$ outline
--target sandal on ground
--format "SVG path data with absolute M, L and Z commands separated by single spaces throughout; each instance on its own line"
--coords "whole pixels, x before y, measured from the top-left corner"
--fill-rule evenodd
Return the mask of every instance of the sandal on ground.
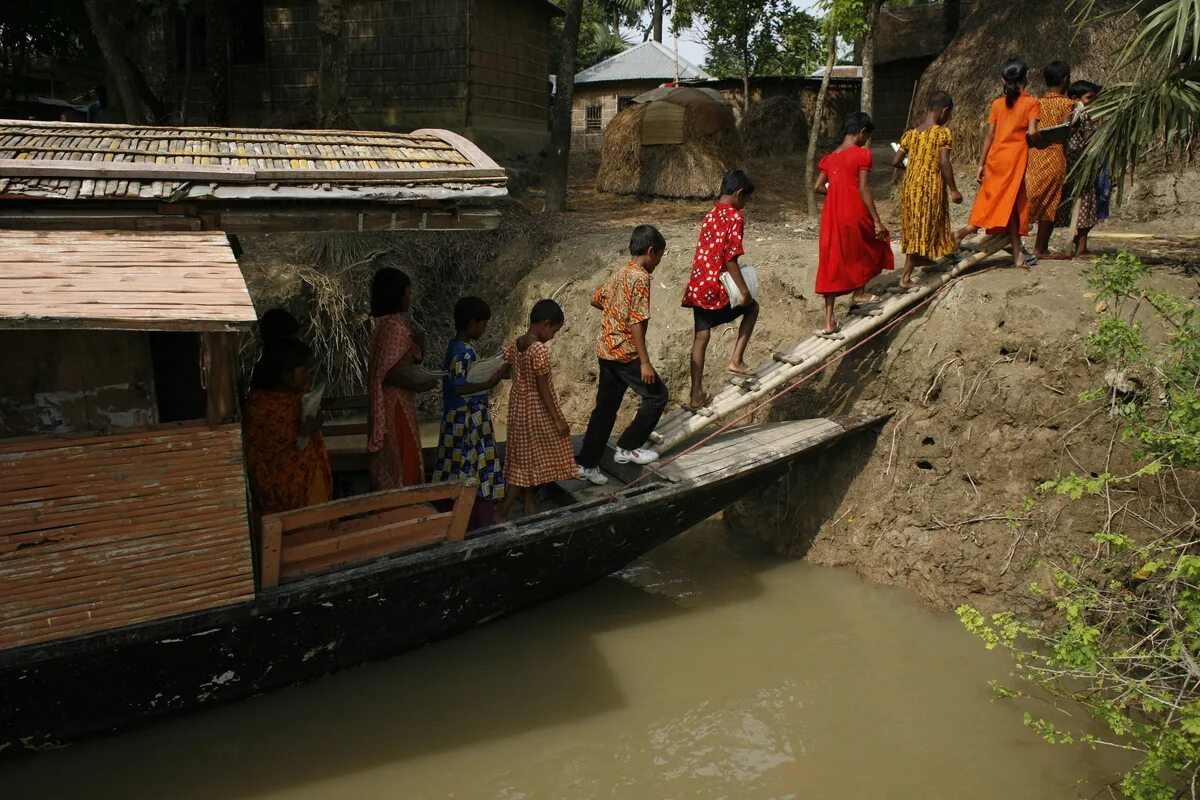
M 1039 257 L 1035 254 L 1025 252 L 1023 262 L 1019 266 L 1024 269 L 1027 269 L 1039 263 Z
M 710 417 L 715 414 L 714 410 L 709 406 L 713 399 L 713 394 L 706 394 L 702 402 L 694 406 L 688 403 L 681 403 L 680 408 L 696 416 L 705 417 Z
M 883 298 L 880 296 L 872 293 L 867 299 L 861 300 L 854 300 L 852 297 L 850 307 L 853 308 L 863 306 L 875 305 L 882 302 Z

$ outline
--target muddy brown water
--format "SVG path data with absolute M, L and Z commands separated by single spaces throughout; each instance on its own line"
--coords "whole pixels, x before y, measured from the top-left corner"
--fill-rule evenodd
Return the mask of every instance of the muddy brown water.
M 616 575 L 571 595 L 417 651 L 269 695 L 0 765 L 2 797 L 151 799 L 500 798 L 507 800 L 610 798 L 892 798 L 926 800 L 1076 797 L 1076 779 L 1110 775 L 1114 764 L 1102 753 L 1045 744 L 1022 726 L 1020 707 L 991 702 L 986 680 L 1004 676 L 1006 659 L 986 651 L 947 614 L 929 611 L 902 592 L 868 586 L 851 574 L 776 557 L 713 521 L 692 530 Z

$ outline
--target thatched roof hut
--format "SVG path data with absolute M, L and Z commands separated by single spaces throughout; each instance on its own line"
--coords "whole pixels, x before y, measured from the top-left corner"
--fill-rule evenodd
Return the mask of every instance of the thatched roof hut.
M 1041 68 L 1052 60 L 1060 59 L 1072 64 L 1072 79 L 1090 79 L 1105 85 L 1119 78 L 1113 71 L 1116 53 L 1129 38 L 1129 20 L 1113 20 L 1077 31 L 1074 22 L 1078 9 L 1068 0 L 977 0 L 964 20 L 956 36 L 924 73 L 917 90 L 910 124 L 914 124 L 923 116 L 924 98 L 933 90 L 949 91 L 955 100 L 955 116 L 951 124 L 955 135 L 955 158 L 961 161 L 977 157 L 985 133 L 990 105 L 1001 92 L 999 69 L 1009 57 L 1020 57 L 1030 65 L 1029 91 L 1037 95 L 1043 91 Z
M 601 164 L 597 178 L 597 191 L 675 198 L 710 198 L 716 196 L 723 174 L 741 162 L 742 145 L 731 105 L 720 93 L 710 89 L 680 88 L 660 88 L 644 94 L 613 118 L 605 131 Z

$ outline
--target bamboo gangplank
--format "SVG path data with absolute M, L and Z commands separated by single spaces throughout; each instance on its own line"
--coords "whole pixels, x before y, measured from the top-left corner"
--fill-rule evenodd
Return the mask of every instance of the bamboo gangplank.
M 670 451 L 706 428 L 727 421 L 788 386 L 847 347 L 858 343 L 1007 245 L 1006 236 L 990 236 L 981 242 L 978 250 L 956 262 L 953 267 L 941 274 L 932 273 L 912 292 L 901 294 L 888 294 L 872 310 L 879 313 L 875 316 L 850 316 L 841 324 L 841 339 L 830 339 L 813 335 L 758 366 L 754 378 L 739 379 L 715 395 L 706 407 L 712 415 L 704 416 L 680 409 L 665 417 L 651 436 L 651 443 L 660 454 Z M 952 256 L 938 263 L 944 265 L 952 262 Z

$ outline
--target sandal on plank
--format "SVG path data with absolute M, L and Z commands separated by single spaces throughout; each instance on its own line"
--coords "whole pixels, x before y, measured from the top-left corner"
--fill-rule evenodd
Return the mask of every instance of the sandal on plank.
M 694 406 L 687 403 L 681 403 L 681 409 L 690 413 L 696 416 L 705 417 L 710 417 L 715 415 L 715 411 L 709 406 L 713 399 L 713 394 L 706 394 L 704 400 L 699 404 Z
M 814 336 L 825 339 L 835 341 L 845 340 L 845 336 L 841 333 L 840 328 L 828 332 L 821 329 L 814 330 Z

